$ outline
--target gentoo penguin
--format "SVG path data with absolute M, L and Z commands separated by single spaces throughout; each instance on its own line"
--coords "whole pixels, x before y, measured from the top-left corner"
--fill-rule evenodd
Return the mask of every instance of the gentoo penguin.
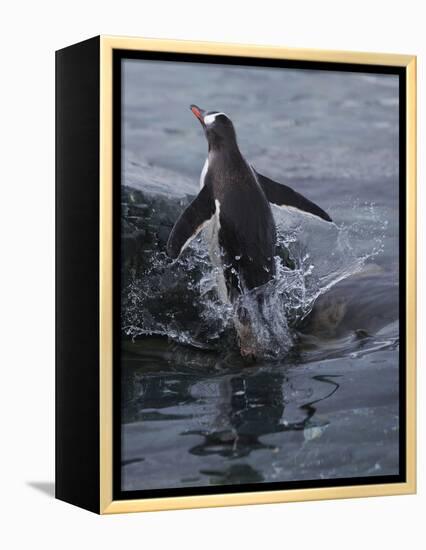
M 278 183 L 258 173 L 245 159 L 239 149 L 233 124 L 229 117 L 222 112 L 212 111 L 207 112 L 195 105 L 191 105 L 191 111 L 200 122 L 208 142 L 208 156 L 202 171 L 200 181 L 201 190 L 177 220 L 170 234 L 167 245 L 167 254 L 175 260 L 196 235 L 209 224 L 210 254 L 215 265 L 221 264 L 223 275 L 218 294 L 222 299 L 235 303 L 240 295 L 266 283 L 274 277 L 275 267 L 276 228 L 270 204 L 295 208 L 331 222 L 329 215 L 318 206 L 287 186 Z M 244 312 L 236 313 L 236 326 L 242 355 L 255 355 L 255 351 L 250 343 L 250 328 L 244 318 Z

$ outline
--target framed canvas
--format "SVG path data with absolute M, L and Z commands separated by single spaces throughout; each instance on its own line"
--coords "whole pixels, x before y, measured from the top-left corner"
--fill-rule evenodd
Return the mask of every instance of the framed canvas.
M 110 37 L 97 37 L 56 52 L 57 309 L 56 366 L 56 497 L 98 513 L 107 513 L 414 493 L 415 489 L 415 280 L 416 60 L 413 56 Z

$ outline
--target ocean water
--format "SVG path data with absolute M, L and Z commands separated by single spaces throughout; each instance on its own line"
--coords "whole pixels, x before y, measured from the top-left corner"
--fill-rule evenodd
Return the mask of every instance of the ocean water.
M 122 285 L 122 490 L 136 490 L 389 475 L 399 473 L 398 366 L 399 338 L 398 175 L 398 80 L 396 76 L 322 71 L 292 70 L 167 63 L 132 60 L 123 64 Z M 164 247 L 174 222 L 199 188 L 198 180 L 208 149 L 200 126 L 189 110 L 190 103 L 226 112 L 234 122 L 241 151 L 259 172 L 291 186 L 321 206 L 334 218 L 332 224 L 285 209 L 272 207 L 278 231 L 276 262 L 277 274 L 273 281 L 242 298 L 250 314 L 259 356 L 255 363 L 242 360 L 236 346 L 232 307 L 220 303 L 216 291 L 217 269 L 210 263 L 204 234 L 199 235 L 176 263 L 167 258 Z M 261 312 L 253 306 L 259 293 L 263 296 Z

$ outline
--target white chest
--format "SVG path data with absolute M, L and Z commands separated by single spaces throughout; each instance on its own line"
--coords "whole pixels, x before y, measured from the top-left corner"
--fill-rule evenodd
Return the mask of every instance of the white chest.
M 224 302 L 228 302 L 229 300 L 227 293 L 225 281 L 223 273 L 223 266 L 219 242 L 220 220 L 220 202 L 216 198 L 215 203 L 215 213 L 208 224 L 205 231 L 205 237 L 207 241 L 210 259 L 216 272 L 217 286 L 220 299 Z M 208 170 L 209 166 L 209 159 L 207 158 L 204 164 L 200 177 L 200 188 L 203 188 Z
M 202 189 L 204 185 L 207 172 L 208 172 L 209 162 L 207 157 L 200 176 L 200 189 Z

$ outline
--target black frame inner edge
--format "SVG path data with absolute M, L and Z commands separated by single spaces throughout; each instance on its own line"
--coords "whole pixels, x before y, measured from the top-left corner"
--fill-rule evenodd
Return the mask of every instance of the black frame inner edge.
M 398 483 L 406 481 L 406 292 L 406 71 L 405 67 L 360 64 L 243 57 L 202 54 L 188 54 L 161 52 L 151 52 L 114 49 L 113 54 L 113 263 L 113 460 L 113 500 L 144 499 L 163 497 L 190 496 L 316 488 Z M 122 162 L 121 139 L 122 63 L 122 59 L 131 59 L 267 67 L 383 74 L 393 74 L 399 76 L 399 282 L 399 312 L 400 334 L 399 365 L 399 474 L 393 475 L 341 478 L 322 480 L 307 480 L 226 485 L 184 487 L 180 488 L 121 491 L 121 397 L 120 340 L 121 284 L 120 275 L 121 263 L 120 230 L 121 208 L 121 175 Z

